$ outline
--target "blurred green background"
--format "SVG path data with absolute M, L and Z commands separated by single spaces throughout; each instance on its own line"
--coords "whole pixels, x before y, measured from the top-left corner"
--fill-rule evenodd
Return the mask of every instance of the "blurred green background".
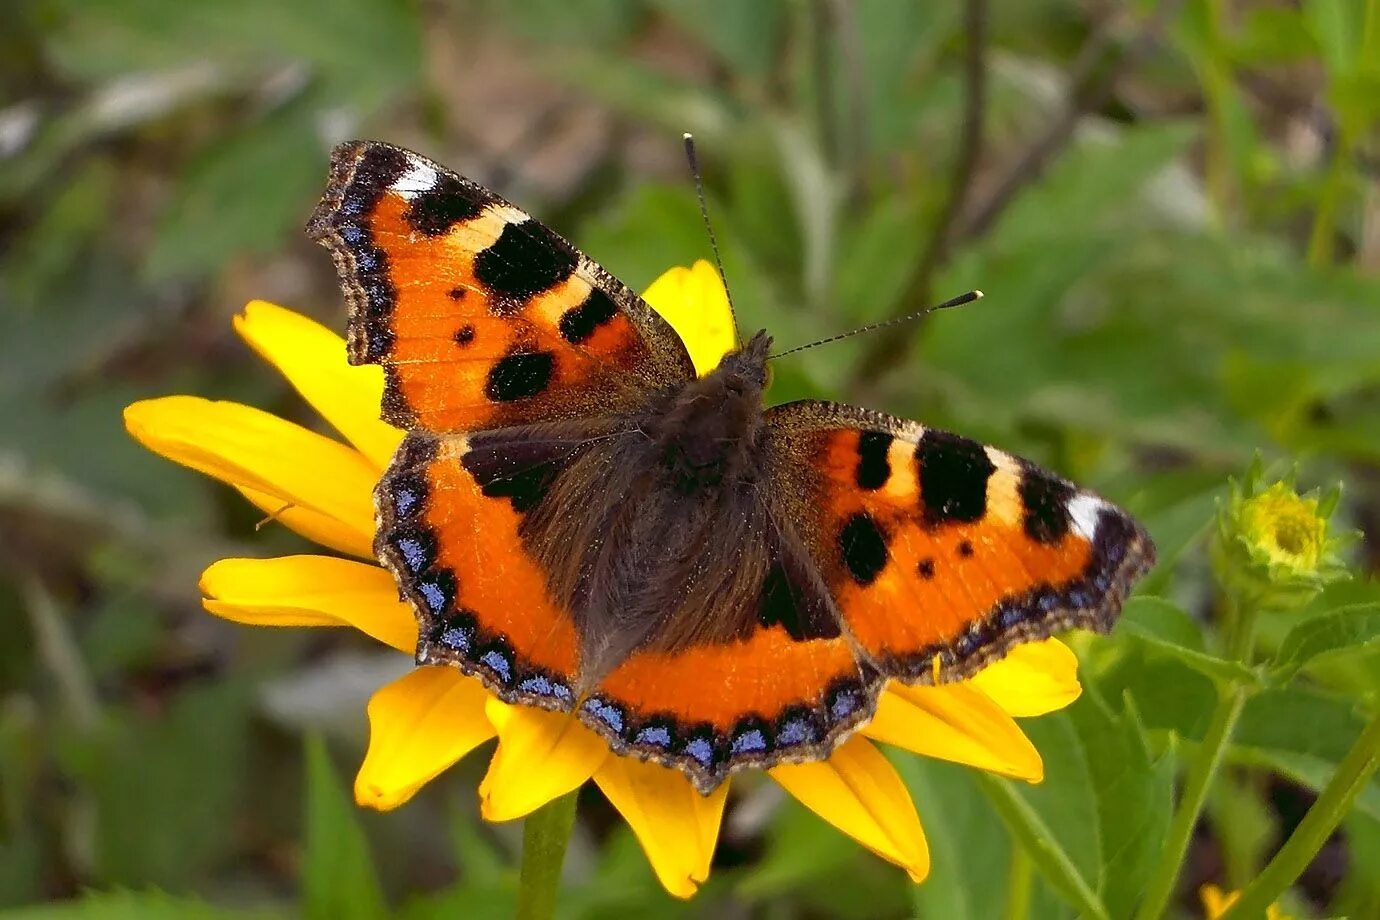
M 353 136 L 388 140 L 429 154 L 537 214 L 634 287 L 709 253 L 679 141 L 692 130 L 742 327 L 766 326 L 785 347 L 898 315 L 977 286 L 981 304 L 796 355 L 776 366 L 775 402 L 812 394 L 846 399 L 957 430 L 1037 459 L 1127 505 L 1153 530 L 1163 563 L 1146 586 L 1204 619 L 1213 614 L 1201 541 L 1217 498 L 1255 453 L 1301 463 L 1304 483 L 1345 480 L 1347 521 L 1369 532 L 1380 514 L 1380 7 L 1375 0 L 1117 2 L 1113 0 L 542 0 L 524 3 L 429 0 L 4 0 L 0 14 L 0 907 L 79 898 L 83 906 L 24 907 L 7 916 L 377 916 L 385 901 L 404 918 L 509 915 L 520 829 L 479 823 L 473 789 L 485 758 L 477 753 L 394 815 L 357 814 L 345 792 L 365 741 L 364 700 L 401 665 L 360 636 L 239 628 L 200 611 L 196 576 L 217 557 L 290 552 L 306 546 L 222 487 L 141 450 L 122 431 L 120 408 L 137 398 L 174 393 L 240 400 L 318 426 L 282 380 L 234 336 L 229 318 L 250 298 L 274 300 L 343 330 L 344 306 L 328 260 L 300 231 L 322 187 L 330 145 Z M 1000 917 L 1009 886 L 1032 872 L 968 772 L 898 756 L 930 837 L 935 871 L 919 889 L 765 784 L 737 783 L 710 884 L 686 906 L 664 896 L 627 829 L 589 789 L 569 861 L 563 917 L 649 912 L 748 917 Z M 1029 726 L 1047 759 L 1051 782 L 1023 792 L 1089 878 L 1154 846 L 1169 795 L 1166 749 L 1202 730 L 1201 674 L 1092 638 L 1079 645 L 1100 698 Z M 1241 887 L 1297 819 L 1360 725 L 1355 702 L 1380 673 L 1375 655 L 1317 676 L 1313 688 L 1248 709 L 1230 780 L 1198 830 L 1177 908 L 1194 916 L 1198 883 Z M 1294 892 L 1299 914 L 1380 916 L 1380 789 L 1374 789 Z M 1115 840 L 1117 782 L 1161 795 L 1133 839 Z M 1126 776 L 1097 778 L 1096 744 L 1127 739 Z M 1041 876 L 1031 886 L 1030 917 L 1073 916 Z M 1364 580 L 1329 600 L 1380 600 Z

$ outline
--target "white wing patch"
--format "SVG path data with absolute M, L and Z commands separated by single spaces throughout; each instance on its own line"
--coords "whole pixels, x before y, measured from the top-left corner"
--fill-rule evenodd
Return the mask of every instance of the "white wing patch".
M 414 158 L 409 157 L 409 169 L 393 182 L 390 188 L 404 198 L 409 200 L 416 195 L 430 190 L 437 184 L 439 177 L 437 171 L 430 166 Z
M 1069 501 L 1067 508 L 1074 530 L 1085 539 L 1092 541 L 1094 537 L 1101 512 L 1108 504 L 1099 497 L 1082 491 Z

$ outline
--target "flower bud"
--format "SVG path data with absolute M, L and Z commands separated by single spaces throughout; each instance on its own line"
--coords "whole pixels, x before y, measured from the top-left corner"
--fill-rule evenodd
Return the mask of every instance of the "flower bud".
M 1340 497 L 1340 486 L 1320 495 L 1315 491 L 1300 496 L 1291 477 L 1262 487 L 1262 467 L 1258 458 L 1242 481 L 1233 480 L 1228 501 L 1219 507 L 1212 557 L 1215 576 L 1224 590 L 1239 602 L 1272 609 L 1294 609 L 1308 602 L 1327 584 L 1350 576 L 1338 553 L 1353 535 L 1332 533 L 1329 522 Z

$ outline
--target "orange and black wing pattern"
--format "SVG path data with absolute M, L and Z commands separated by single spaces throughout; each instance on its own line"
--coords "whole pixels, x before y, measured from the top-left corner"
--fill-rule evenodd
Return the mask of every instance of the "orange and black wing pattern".
M 610 413 L 638 403 L 648 391 L 694 379 L 693 364 L 674 331 L 639 297 L 547 227 L 489 191 L 408 150 L 373 142 L 350 142 L 335 148 L 327 190 L 308 224 L 308 233 L 331 250 L 349 305 L 348 346 L 351 364 L 379 363 L 387 372 L 383 419 L 401 428 L 459 432 Z
M 570 710 L 575 706 L 575 678 L 579 670 L 580 637 L 572 613 L 551 599 L 546 574 L 526 550 L 521 530 L 524 516 L 571 461 L 597 439 L 573 434 L 549 437 L 526 444 L 505 444 L 502 451 L 487 450 L 479 441 L 483 434 L 443 436 L 414 431 L 405 438 L 375 494 L 380 516 L 375 549 L 382 563 L 395 575 L 403 595 L 411 602 L 419 618 L 418 664 L 451 664 L 481 679 L 503 699 L 551 709 Z
M 837 607 L 843 627 L 861 653 L 885 675 L 909 682 L 942 682 L 967 677 L 1021 643 L 1040 639 L 1074 626 L 1108 630 L 1134 580 L 1154 563 L 1154 547 L 1145 531 L 1126 512 L 1031 463 L 966 438 L 874 412 L 826 402 L 799 402 L 768 409 L 770 475 L 787 503 Z

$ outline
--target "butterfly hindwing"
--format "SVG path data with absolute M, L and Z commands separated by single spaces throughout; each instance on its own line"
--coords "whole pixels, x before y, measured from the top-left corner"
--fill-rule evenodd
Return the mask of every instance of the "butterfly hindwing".
M 574 705 L 573 677 L 578 671 L 579 639 L 572 616 L 550 598 L 546 574 L 525 550 L 520 528 L 525 514 L 588 441 L 578 433 L 506 442 L 500 451 L 485 448 L 482 434 L 441 436 L 416 431 L 407 436 L 375 492 L 380 517 L 375 547 L 381 562 L 394 573 L 403 594 L 410 600 L 419 619 L 418 664 L 453 664 L 480 678 L 503 699 L 564 711 Z
M 866 410 L 824 402 L 799 402 L 767 409 L 769 444 L 768 474 L 785 497 L 849 633 L 863 655 L 887 675 L 911 682 L 965 678 L 1020 643 L 1043 638 L 1073 626 L 1108 629 L 1133 581 L 1153 564 L 1153 546 L 1142 528 L 1124 511 L 1033 464 L 966 438 Z
M 551 230 L 491 192 L 410 151 L 378 143 L 352 141 L 334 150 L 329 185 L 307 229 L 332 252 L 349 304 L 348 346 L 351 363 L 381 363 L 387 372 L 383 419 L 400 427 L 442 431 L 466 431 L 614 412 L 638 400 L 647 389 L 686 381 L 695 375 L 688 354 L 670 327 L 635 294 Z

